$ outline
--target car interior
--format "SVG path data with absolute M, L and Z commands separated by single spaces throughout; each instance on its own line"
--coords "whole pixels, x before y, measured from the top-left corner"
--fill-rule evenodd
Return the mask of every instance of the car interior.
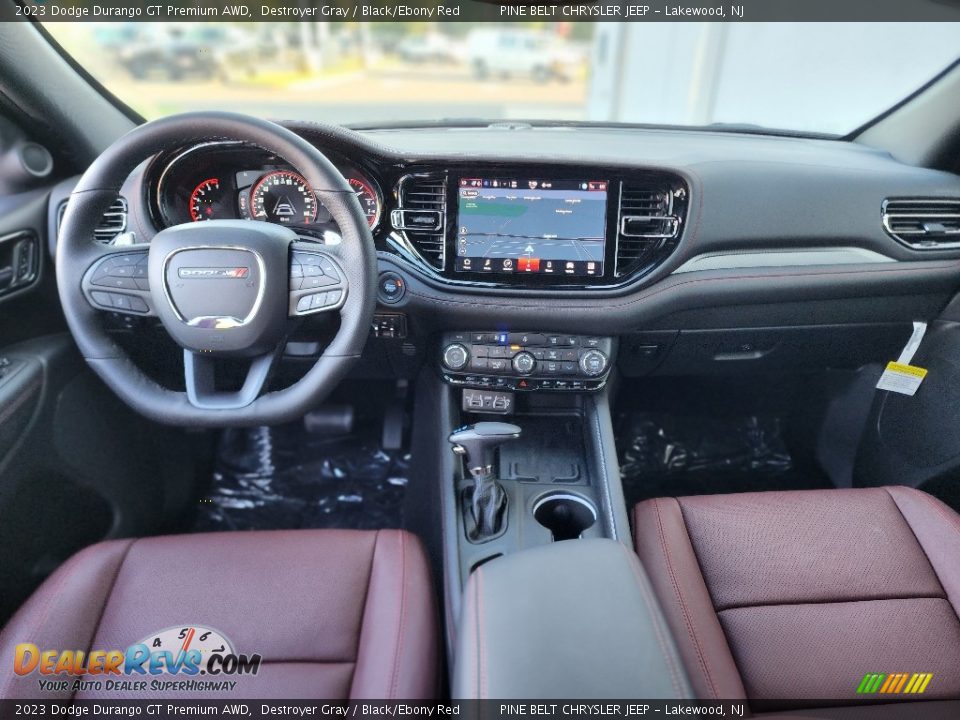
M 746 128 L 547 121 L 390 121 L 363 127 L 205 108 L 144 120 L 77 64 L 38 23 L 0 23 L 0 627 L 0 698 L 75 701 L 92 698 L 194 697 L 190 690 L 60 685 L 41 691 L 36 675 L 7 666 L 24 642 L 45 650 L 115 650 L 180 627 L 216 630 L 216 644 L 263 657 L 259 670 L 203 697 L 356 700 L 643 698 L 743 702 L 754 715 L 888 718 L 937 711 L 953 717 L 960 694 L 960 276 L 960 66 L 955 62 L 884 113 L 843 137 Z

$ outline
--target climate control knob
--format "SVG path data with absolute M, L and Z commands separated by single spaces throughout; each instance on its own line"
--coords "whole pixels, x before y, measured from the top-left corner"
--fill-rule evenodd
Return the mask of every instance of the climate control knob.
M 445 348 L 443 352 L 442 359 L 444 366 L 450 370 L 457 371 L 463 370 L 467 365 L 469 361 L 469 352 L 465 346 L 459 343 L 452 343 Z
M 534 356 L 528 352 L 523 351 L 514 356 L 512 362 L 512 366 L 515 372 L 522 375 L 529 375 L 535 369 L 536 363 Z
M 608 359 L 604 353 L 596 349 L 592 349 L 584 353 L 581 357 L 579 363 L 582 372 L 587 376 L 594 377 L 601 375 L 607 369 Z

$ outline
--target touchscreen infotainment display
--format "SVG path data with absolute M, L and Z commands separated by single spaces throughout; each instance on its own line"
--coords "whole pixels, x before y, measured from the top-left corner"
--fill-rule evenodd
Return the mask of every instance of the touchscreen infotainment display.
M 456 224 L 456 270 L 460 272 L 521 274 L 530 273 L 541 275 L 595 277 L 603 276 L 608 182 L 603 180 L 571 180 L 489 177 L 485 178 L 460 178 L 458 182 L 458 214 Z

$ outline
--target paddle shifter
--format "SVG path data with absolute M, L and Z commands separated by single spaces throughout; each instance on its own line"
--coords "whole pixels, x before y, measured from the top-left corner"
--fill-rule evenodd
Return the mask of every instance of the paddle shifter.
M 471 502 L 471 513 L 475 523 L 477 539 L 483 539 L 497 534 L 501 529 L 502 516 L 506 503 L 506 496 L 502 487 L 494 475 L 494 467 L 496 450 L 503 442 L 520 438 L 521 428 L 512 424 L 497 422 L 481 422 L 474 425 L 461 427 L 448 437 L 455 453 L 464 457 L 468 469 L 474 481 Z

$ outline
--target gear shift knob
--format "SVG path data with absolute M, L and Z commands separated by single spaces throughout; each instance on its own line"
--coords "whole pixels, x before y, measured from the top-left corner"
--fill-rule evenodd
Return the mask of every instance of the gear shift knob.
M 499 422 L 482 422 L 469 426 L 461 427 L 453 432 L 448 438 L 453 447 L 455 453 L 465 456 L 466 465 L 473 477 L 487 477 L 492 476 L 496 450 L 503 442 L 519 438 L 521 434 L 521 428 L 515 425 Z

